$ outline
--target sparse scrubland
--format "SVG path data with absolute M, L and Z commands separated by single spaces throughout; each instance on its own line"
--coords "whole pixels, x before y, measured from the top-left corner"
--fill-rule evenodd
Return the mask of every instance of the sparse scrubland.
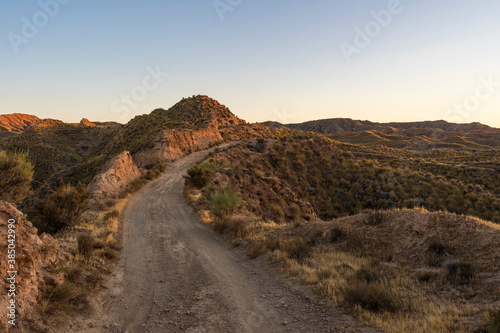
M 500 222 L 497 180 L 498 154 L 495 150 L 480 153 L 491 157 L 486 159 L 467 159 L 478 154 L 466 151 L 438 150 L 431 152 L 389 148 L 376 149 L 341 143 L 316 135 L 305 138 L 286 138 L 249 142 L 215 153 L 206 161 L 188 171 L 185 194 L 187 199 L 198 211 L 203 220 L 231 241 L 236 246 L 244 246 L 251 259 L 266 254 L 271 261 L 279 262 L 290 275 L 304 283 L 310 284 L 333 304 L 342 306 L 354 312 L 365 322 L 389 332 L 466 332 L 474 330 L 497 332 L 500 297 L 500 226 L 487 220 Z M 214 208 L 213 193 L 219 193 L 229 188 L 232 196 L 240 198 L 237 210 L 226 208 L 224 217 Z M 204 181 L 196 181 L 201 174 Z
M 87 306 L 88 295 L 98 289 L 120 251 L 120 215 L 132 193 L 163 172 L 167 163 L 195 151 L 227 141 L 241 141 L 225 149 L 215 149 L 207 160 L 192 167 L 187 171 L 185 194 L 187 201 L 197 209 L 203 221 L 235 245 L 244 247 L 250 258 L 265 256 L 281 265 L 295 279 L 312 286 L 331 303 L 356 313 L 364 322 L 390 332 L 499 332 L 500 320 L 500 161 L 498 130 L 479 124 L 455 125 L 444 122 L 381 124 L 348 120 L 322 121 L 293 126 L 249 124 L 233 115 L 226 107 L 205 96 L 193 96 L 178 103 L 168 110 L 158 109 L 150 114 L 136 117 L 127 124 L 82 122 L 74 124 L 17 115 L 1 118 L 0 145 L 1 199 L 17 203 L 39 231 L 53 234 L 59 246 L 46 252 L 63 256 L 47 267 L 56 278 L 44 291 L 40 310 L 47 325 L 56 325 L 58 320 Z M 88 184 L 125 150 L 138 175 L 118 194 L 96 202 L 87 191 Z M 320 132 L 326 136 L 300 130 Z

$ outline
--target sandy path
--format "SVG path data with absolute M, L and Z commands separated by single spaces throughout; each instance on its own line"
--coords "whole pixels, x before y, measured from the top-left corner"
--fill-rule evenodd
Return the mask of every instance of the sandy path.
M 307 287 L 286 279 L 278 270 L 261 259 L 249 260 L 240 249 L 230 246 L 203 224 L 193 210 L 185 204 L 183 197 L 184 175 L 189 167 L 197 161 L 205 158 L 207 151 L 192 154 L 172 164 L 163 176 L 147 185 L 132 198 L 123 214 L 124 228 L 123 255 L 104 291 L 97 298 L 94 305 L 98 310 L 87 320 L 72 324 L 66 331 L 78 332 L 276 332 L 376 332 L 357 323 L 352 317 L 325 305 Z

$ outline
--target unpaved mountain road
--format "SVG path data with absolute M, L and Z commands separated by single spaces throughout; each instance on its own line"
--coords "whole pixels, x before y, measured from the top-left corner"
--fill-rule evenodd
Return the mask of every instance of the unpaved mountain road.
M 310 291 L 310 287 L 286 279 L 275 266 L 268 265 L 264 259 L 250 260 L 241 249 L 230 246 L 201 222 L 195 212 L 185 204 L 183 196 L 184 175 L 190 166 L 206 157 L 207 150 L 190 155 L 172 164 L 163 176 L 148 184 L 131 199 L 123 214 L 123 255 L 105 289 L 94 302 L 96 309 L 90 318 L 72 323 L 66 330 L 72 332 L 295 332 L 376 332 L 376 330 L 359 324 L 353 317 L 326 305 Z

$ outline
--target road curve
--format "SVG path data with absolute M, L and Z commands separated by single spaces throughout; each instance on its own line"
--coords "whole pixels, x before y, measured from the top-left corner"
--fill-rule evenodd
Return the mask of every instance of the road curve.
M 197 161 L 205 159 L 208 151 L 194 153 L 172 164 L 164 175 L 147 185 L 133 196 L 123 213 L 123 256 L 100 300 L 95 303 L 100 310 L 81 325 L 76 324 L 67 330 L 86 332 L 292 332 L 376 332 L 376 330 L 361 325 L 349 315 L 322 303 L 307 287 L 287 279 L 274 267 L 265 263 L 264 259 L 251 260 L 246 257 L 241 249 L 232 247 L 202 223 L 194 211 L 185 204 L 183 196 L 184 176 L 187 169 Z

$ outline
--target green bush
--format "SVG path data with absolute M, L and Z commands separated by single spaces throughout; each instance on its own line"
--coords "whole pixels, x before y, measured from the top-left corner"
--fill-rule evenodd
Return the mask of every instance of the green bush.
M 0 200 L 3 200 L 11 202 L 18 202 L 23 199 L 29 194 L 31 182 L 33 178 L 33 165 L 30 160 L 27 153 L 8 153 L 5 151 L 0 151 Z
M 225 190 L 220 192 L 215 192 L 212 196 L 210 205 L 210 209 L 213 215 L 218 219 L 225 220 L 229 218 L 236 210 L 241 202 L 241 198 L 237 195 L 229 190 Z
M 187 174 L 187 179 L 194 187 L 198 188 L 202 188 L 207 185 L 208 185 L 212 178 L 214 173 L 213 168 L 209 168 L 207 164 L 197 164 L 188 169 Z
M 80 215 L 87 209 L 89 195 L 84 185 L 79 184 L 75 187 L 68 184 L 60 187 L 54 192 L 45 198 L 37 198 L 34 203 L 30 211 L 35 225 L 41 232 L 45 232 L 53 234 L 72 226 Z

